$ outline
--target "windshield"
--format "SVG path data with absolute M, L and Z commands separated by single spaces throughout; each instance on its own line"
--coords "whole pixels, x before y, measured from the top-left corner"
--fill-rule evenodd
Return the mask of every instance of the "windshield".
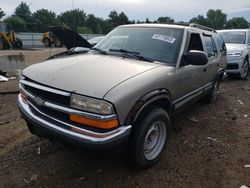
M 222 35 L 225 42 L 226 43 L 244 44 L 245 44 L 246 40 L 246 32 L 242 31 L 229 31 L 225 32 L 220 32 Z
M 121 27 L 115 29 L 111 32 L 99 43 L 94 47 L 111 54 L 116 54 L 133 53 L 139 55 L 141 60 L 149 59 L 153 61 L 157 61 L 167 63 L 175 64 L 179 53 L 182 39 L 183 31 L 182 29 L 164 28 L 142 27 Z M 136 57 L 135 55 L 130 57 Z

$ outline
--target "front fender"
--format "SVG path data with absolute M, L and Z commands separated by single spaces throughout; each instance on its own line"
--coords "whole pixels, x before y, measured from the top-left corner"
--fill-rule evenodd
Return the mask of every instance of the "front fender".
M 171 95 L 169 91 L 165 89 L 158 89 L 153 91 L 152 91 L 144 95 L 138 100 L 136 102 L 133 106 L 126 118 L 125 123 L 126 124 L 133 124 L 143 112 L 146 109 L 150 106 L 153 105 L 159 105 L 165 109 L 170 114 L 171 114 L 172 108 L 172 100 Z

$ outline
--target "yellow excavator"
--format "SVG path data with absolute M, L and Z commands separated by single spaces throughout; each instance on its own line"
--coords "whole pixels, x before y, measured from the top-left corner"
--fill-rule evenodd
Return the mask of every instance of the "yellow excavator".
M 41 40 L 44 45 L 44 47 L 51 47 L 53 45 L 56 47 L 62 47 L 62 43 L 61 42 L 53 33 L 53 32 L 48 31 L 48 32 L 43 33 L 42 38 Z
M 13 49 L 22 49 L 23 45 L 22 40 L 16 37 L 15 36 L 14 32 L 15 31 L 11 30 L 8 32 L 6 32 L 6 28 L 4 24 L 1 24 L 0 31 L 0 50 L 8 49 L 12 48 Z

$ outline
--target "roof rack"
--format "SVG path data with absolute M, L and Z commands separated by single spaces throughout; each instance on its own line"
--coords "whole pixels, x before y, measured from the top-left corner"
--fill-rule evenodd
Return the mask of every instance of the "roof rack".
M 194 23 L 190 23 L 185 22 L 181 23 L 169 23 L 171 26 L 171 24 L 174 25 L 187 26 L 196 28 L 209 31 L 216 33 L 217 33 L 215 29 L 202 25 Z
M 190 23 L 189 26 L 192 27 L 193 27 L 205 30 L 213 32 L 217 33 L 216 32 L 216 30 L 212 28 L 205 26 L 194 23 Z

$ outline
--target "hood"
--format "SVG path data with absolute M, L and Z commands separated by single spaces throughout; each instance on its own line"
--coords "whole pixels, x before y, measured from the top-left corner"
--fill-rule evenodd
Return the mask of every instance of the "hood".
M 226 43 L 227 52 L 230 53 L 236 52 L 243 51 L 246 49 L 246 44 L 238 44 Z
M 69 57 L 50 60 L 43 63 L 35 64 L 23 70 L 23 75 L 35 81 L 43 84 L 49 86 L 67 91 L 81 94 L 98 98 L 103 98 L 106 93 L 121 83 L 138 75 L 162 65 L 131 59 L 125 59 L 121 57 L 87 54 Z
M 50 27 L 49 30 L 54 33 L 54 34 L 68 50 L 74 47 L 82 47 L 91 48 L 91 44 L 85 39 L 82 37 L 77 33 L 71 30 L 67 29 L 63 27 Z

